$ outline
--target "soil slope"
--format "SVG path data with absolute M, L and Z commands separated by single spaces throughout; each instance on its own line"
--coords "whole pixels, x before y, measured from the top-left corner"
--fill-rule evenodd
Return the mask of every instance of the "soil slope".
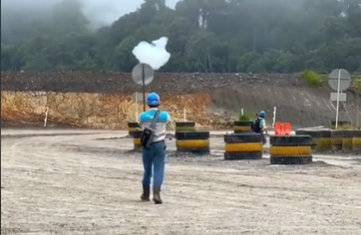
M 207 128 L 223 128 L 229 126 L 232 118 L 236 117 L 241 109 L 252 115 L 260 110 L 265 110 L 268 115 L 268 122 L 271 122 L 274 107 L 277 107 L 277 121 L 291 122 L 294 127 L 307 126 L 329 125 L 330 121 L 335 119 L 335 104 L 329 101 L 330 91 L 329 87 L 317 88 L 310 87 L 294 75 L 278 74 L 177 74 L 158 73 L 151 84 L 145 88 L 147 92 L 156 91 L 162 95 L 163 109 L 170 111 L 175 120 L 182 120 L 186 111 L 188 120 L 196 121 L 199 126 Z M 1 72 L 1 87 L 2 125 L 18 125 L 22 124 L 43 125 L 46 110 L 48 110 L 49 122 L 55 125 L 97 128 L 126 128 L 126 122 L 134 120 L 137 113 L 141 112 L 142 108 L 137 106 L 132 99 L 132 93 L 141 91 L 141 87 L 133 82 L 130 74 L 121 73 L 7 73 Z M 340 119 L 356 121 L 357 100 L 355 95 L 349 91 L 347 103 L 340 105 Z

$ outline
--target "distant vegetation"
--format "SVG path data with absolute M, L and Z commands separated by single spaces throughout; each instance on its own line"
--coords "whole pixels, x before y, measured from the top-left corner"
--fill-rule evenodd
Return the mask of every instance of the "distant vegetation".
M 316 72 L 307 72 L 305 80 L 312 85 L 319 86 L 320 82 L 316 73 L 326 74 L 333 69 L 341 67 L 351 72 L 361 72 L 361 15 L 360 0 L 274 0 L 270 1 L 260 0 L 183 0 L 176 5 L 175 10 L 167 8 L 164 0 L 145 0 L 138 11 L 122 16 L 110 26 L 101 28 L 94 32 L 89 29 L 89 21 L 81 11 L 81 5 L 75 0 L 65 0 L 44 16 L 30 17 L 28 13 L 15 18 L 12 12 L 1 11 L 1 70 L 50 71 L 131 71 L 137 62 L 131 52 L 134 46 L 141 40 L 153 40 L 163 36 L 169 37 L 168 51 L 173 55 L 169 63 L 161 69 L 166 72 L 265 72 L 292 73 L 307 70 Z
M 322 75 L 315 73 L 317 72 L 311 71 L 305 71 L 300 74 L 300 75 L 303 80 L 309 85 L 315 87 L 319 87 L 323 86 L 325 79 Z
M 361 76 L 357 76 L 359 77 L 355 77 L 353 80 L 352 86 L 355 92 L 359 95 L 361 95 Z
M 239 121 L 253 121 L 254 117 L 253 119 L 253 116 L 248 113 L 240 112 L 239 115 Z

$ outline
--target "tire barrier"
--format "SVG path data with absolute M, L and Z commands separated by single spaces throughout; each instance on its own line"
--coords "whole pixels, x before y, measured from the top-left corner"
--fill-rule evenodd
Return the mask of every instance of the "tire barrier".
M 176 122 L 175 125 L 175 131 L 176 133 L 180 132 L 178 133 L 189 132 L 195 132 L 195 122 Z
M 344 139 L 348 139 L 348 131 L 344 130 L 332 130 L 331 133 L 331 142 L 332 150 L 335 151 L 341 151 L 343 149 L 343 145 Z
M 351 136 L 352 134 L 352 152 L 357 154 L 361 154 L 361 130 L 355 130 L 350 132 L 352 132 Z
M 140 127 L 138 122 L 129 122 L 127 123 L 128 127 L 128 135 L 131 136 L 136 132 L 140 130 L 139 129 Z
M 351 123 L 350 121 L 339 121 L 337 122 L 338 126 L 337 124 L 338 128 L 339 128 L 343 126 L 347 126 L 352 124 Z M 336 129 L 336 121 L 331 121 L 331 129 Z
M 233 134 L 224 136 L 225 147 L 224 160 L 253 160 L 262 159 L 263 151 L 263 147 L 261 135 L 257 133 L 242 133 L 240 134 Z
M 348 130 L 350 131 L 346 131 L 344 138 L 342 140 L 342 151 L 345 152 L 352 152 L 352 140 L 354 133 L 352 130 Z
M 234 125 L 234 133 L 239 133 L 252 132 L 252 129 L 253 121 L 235 121 L 233 127 Z
M 304 164 L 308 164 L 312 162 L 312 153 L 311 147 L 313 143 L 311 135 L 296 135 L 292 136 L 270 136 L 270 143 L 271 144 L 270 151 L 270 164 L 275 165 Z
M 135 132 L 132 132 L 132 135 L 131 135 L 133 139 L 133 148 L 134 150 L 138 150 L 142 148 L 141 142 L 140 140 L 142 133 L 143 132 L 139 130 Z
M 317 151 L 330 151 L 332 150 L 331 137 L 331 131 L 329 130 L 296 130 L 295 133 L 297 135 L 308 135 L 312 137 L 312 144 L 311 149 Z
M 176 151 L 179 152 L 185 152 L 201 154 L 209 154 L 210 152 L 210 132 L 177 132 L 175 133 L 176 145 Z

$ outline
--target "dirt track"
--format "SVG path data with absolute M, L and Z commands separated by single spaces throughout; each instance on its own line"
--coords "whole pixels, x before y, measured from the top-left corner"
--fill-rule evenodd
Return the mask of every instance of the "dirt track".
M 266 160 L 254 162 L 222 162 L 219 157 L 205 157 L 199 160 L 192 158 L 169 158 L 169 164 L 163 196 L 165 204 L 161 205 L 139 202 L 142 168 L 140 162 L 139 153 L 128 153 L 123 150 L 129 146 L 129 140 L 96 140 L 122 135 L 114 132 L 87 132 L 91 134 L 79 135 L 38 136 L 18 138 L 1 138 L 1 234 L 59 234 L 66 235 L 85 234 L 114 235 L 127 234 L 191 235 L 216 234 L 303 235 L 310 234 L 345 235 L 360 234 L 361 222 L 361 166 L 354 161 L 328 156 L 322 156 L 317 159 L 343 166 L 316 163 L 308 166 L 269 166 Z

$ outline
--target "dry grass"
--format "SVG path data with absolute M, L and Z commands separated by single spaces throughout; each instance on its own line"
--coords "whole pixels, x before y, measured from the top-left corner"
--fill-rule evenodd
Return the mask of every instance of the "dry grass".
M 43 125 L 46 111 L 48 108 L 48 123 L 57 126 L 83 127 L 90 128 L 113 129 L 127 129 L 127 121 L 135 121 L 137 114 L 142 112 L 143 106 L 132 101 L 131 96 L 119 94 L 102 94 L 80 93 L 29 92 L 11 92 L 1 91 L 1 121 L 9 124 L 16 125 L 22 124 L 32 126 L 39 126 Z M 209 95 L 196 94 L 192 95 L 187 95 L 171 97 L 163 96 L 163 102 L 162 109 L 167 110 L 175 121 L 182 120 L 185 108 L 188 120 L 193 120 L 203 125 L 209 124 L 211 120 L 207 120 L 206 109 L 210 101 Z

